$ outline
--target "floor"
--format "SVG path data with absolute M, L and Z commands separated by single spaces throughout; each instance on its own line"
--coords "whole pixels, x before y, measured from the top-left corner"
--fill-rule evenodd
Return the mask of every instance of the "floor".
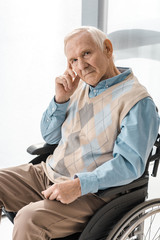
M 0 227 L 0 240 L 12 240 L 12 233 L 13 225 L 6 217 L 2 217 L 2 221 Z M 160 197 L 160 190 L 159 186 L 160 180 L 160 169 L 159 167 L 159 171 L 156 178 L 150 177 L 149 192 L 148 190 L 149 194 L 149 198 L 148 196 L 149 199 L 154 198 Z
M 2 219 L 0 227 L 0 239 L 3 240 L 11 240 L 12 238 L 12 234 L 13 224 L 6 218 L 8 217 L 2 217 Z

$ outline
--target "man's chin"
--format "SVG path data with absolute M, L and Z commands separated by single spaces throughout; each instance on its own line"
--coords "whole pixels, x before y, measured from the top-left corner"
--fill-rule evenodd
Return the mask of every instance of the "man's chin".
M 87 78 L 81 78 L 83 81 L 92 86 L 96 86 L 99 81 L 93 77 L 89 77 Z

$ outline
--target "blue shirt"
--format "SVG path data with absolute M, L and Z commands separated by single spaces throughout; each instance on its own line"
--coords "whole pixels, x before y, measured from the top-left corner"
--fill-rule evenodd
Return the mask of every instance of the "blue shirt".
M 153 145 L 157 137 L 160 120 L 154 103 L 151 98 L 147 97 L 138 102 L 128 113 L 122 121 L 121 126 L 121 131 L 116 140 L 113 151 L 113 158 L 91 172 L 77 173 L 75 177 L 80 178 L 81 189 L 82 195 L 89 193 L 89 192 L 94 193 L 102 189 L 106 189 L 110 187 L 124 185 L 140 177 L 143 173 L 145 169 L 147 159 Z M 47 109 L 42 116 L 41 125 L 41 129 L 42 135 L 45 141 L 50 144 L 57 144 L 61 138 L 61 127 L 66 117 L 66 113 L 69 101 L 63 104 L 57 104 L 53 98 Z M 131 69 L 119 68 L 122 73 L 109 79 L 104 80 L 98 83 L 96 87 L 90 87 L 89 97 L 91 98 L 97 96 L 110 87 L 122 81 L 131 73 Z

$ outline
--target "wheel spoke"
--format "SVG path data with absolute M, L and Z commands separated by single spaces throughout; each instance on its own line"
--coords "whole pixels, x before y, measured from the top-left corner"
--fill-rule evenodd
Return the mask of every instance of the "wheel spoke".
M 117 224 L 111 233 L 107 239 L 111 240 L 160 240 L 160 199 L 154 199 L 147 202 L 145 202 L 136 207 L 123 217 L 123 219 L 119 222 Z
M 147 232 L 145 236 L 144 240 L 146 240 L 149 233 L 149 236 L 148 240 L 150 240 L 151 230 L 152 225 L 156 215 L 153 216 L 155 217 L 151 216 L 150 219 L 150 224 Z
M 154 236 L 153 240 L 156 240 L 157 239 L 156 235 L 157 235 L 160 229 L 159 227 L 158 229 Z M 159 234 L 158 239 L 160 239 L 160 235 Z M 156 238 L 155 239 L 155 237 L 156 237 Z

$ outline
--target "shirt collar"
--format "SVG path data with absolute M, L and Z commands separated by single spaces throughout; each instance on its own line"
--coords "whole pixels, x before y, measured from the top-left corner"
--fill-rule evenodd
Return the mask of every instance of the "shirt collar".
M 108 88 L 124 80 L 132 71 L 130 68 L 117 67 L 120 72 L 121 72 L 120 74 L 108 79 L 103 80 L 99 82 L 96 86 L 96 87 L 89 86 L 90 90 L 91 91 L 101 89 Z

